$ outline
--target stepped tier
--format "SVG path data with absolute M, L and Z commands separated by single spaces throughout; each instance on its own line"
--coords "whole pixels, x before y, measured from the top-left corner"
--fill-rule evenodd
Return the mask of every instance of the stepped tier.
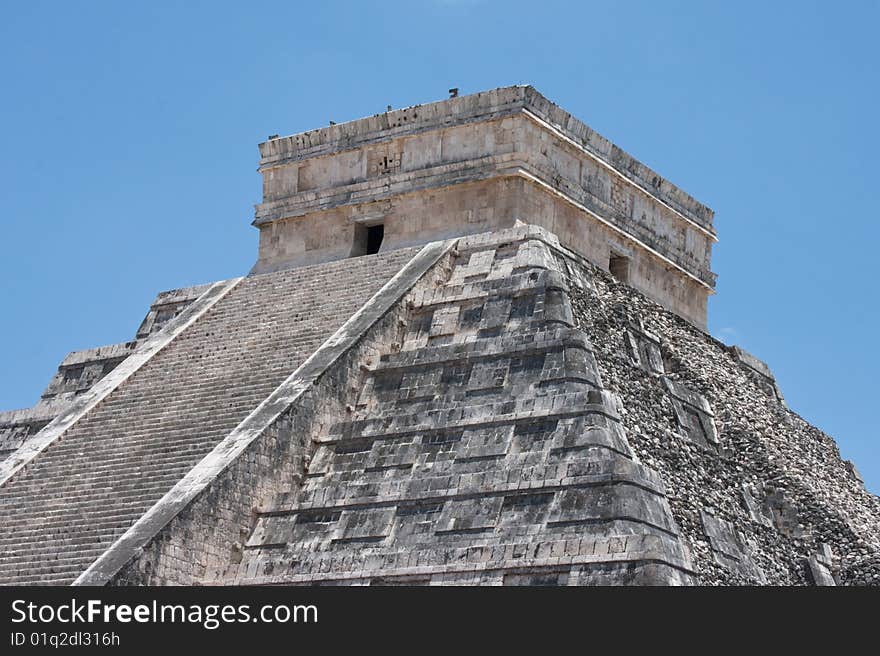
M 481 238 L 460 240 L 450 275 L 441 287 L 410 297 L 405 336 L 398 350 L 388 349 L 371 369 L 357 397 L 353 417 L 312 436 L 314 452 L 301 487 L 278 496 L 263 509 L 240 562 L 219 580 L 240 583 L 578 583 L 603 583 L 619 578 L 634 582 L 689 583 L 690 564 L 656 474 L 634 460 L 619 419 L 616 399 L 604 389 L 589 339 L 574 327 L 567 279 L 548 245 L 527 235 L 509 242 Z

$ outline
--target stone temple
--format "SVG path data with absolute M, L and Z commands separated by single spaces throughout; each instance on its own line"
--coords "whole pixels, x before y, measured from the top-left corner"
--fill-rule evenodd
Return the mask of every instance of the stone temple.
M 255 208 L 260 252 L 248 276 L 158 294 L 132 341 L 68 354 L 34 408 L 0 413 L 0 578 L 3 584 L 609 585 L 880 584 L 880 498 L 867 492 L 853 464 L 842 460 L 834 441 L 788 408 L 768 366 L 740 348 L 726 346 L 706 333 L 707 300 L 716 285 L 709 258 L 716 238 L 712 211 L 525 85 L 420 105 L 261 143 L 262 202 Z

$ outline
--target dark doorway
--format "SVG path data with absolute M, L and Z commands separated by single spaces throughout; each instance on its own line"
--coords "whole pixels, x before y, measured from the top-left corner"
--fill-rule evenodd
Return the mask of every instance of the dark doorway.
M 366 255 L 378 253 L 384 236 L 384 227 L 383 223 L 367 227 L 366 251 Z
M 614 277 L 623 282 L 628 283 L 629 281 L 629 267 L 630 263 L 629 258 L 616 254 L 612 252 L 609 261 L 609 271 Z
M 354 239 L 351 252 L 349 257 L 357 257 L 365 255 L 375 254 L 379 252 L 384 236 L 384 224 L 365 225 L 361 224 L 355 224 L 354 229 Z

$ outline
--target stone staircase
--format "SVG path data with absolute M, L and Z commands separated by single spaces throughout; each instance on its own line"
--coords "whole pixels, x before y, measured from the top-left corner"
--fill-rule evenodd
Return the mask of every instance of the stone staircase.
M 399 251 L 244 278 L 232 290 L 0 487 L 0 584 L 69 584 L 233 429 L 346 320 L 412 257 L 414 250 Z
M 378 361 L 371 362 L 348 420 L 334 423 L 312 436 L 314 451 L 303 484 L 280 485 L 275 500 L 263 508 L 240 562 L 219 573 L 214 582 L 245 584 L 525 584 L 688 583 L 690 559 L 678 536 L 659 475 L 635 460 L 619 420 L 619 401 L 604 389 L 588 338 L 574 327 L 567 289 L 574 284 L 587 284 L 571 274 L 559 252 L 545 241 L 553 237 L 533 227 L 461 239 L 449 279 L 440 288 L 411 294 L 403 344 L 388 346 Z

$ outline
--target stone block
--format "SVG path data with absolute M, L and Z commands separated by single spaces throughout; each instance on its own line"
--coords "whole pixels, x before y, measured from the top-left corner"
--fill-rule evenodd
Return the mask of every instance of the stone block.
M 497 496 L 493 497 L 481 497 L 469 499 L 448 501 L 437 523 L 437 532 L 468 532 L 488 530 L 494 528 L 503 502 L 503 497 Z

